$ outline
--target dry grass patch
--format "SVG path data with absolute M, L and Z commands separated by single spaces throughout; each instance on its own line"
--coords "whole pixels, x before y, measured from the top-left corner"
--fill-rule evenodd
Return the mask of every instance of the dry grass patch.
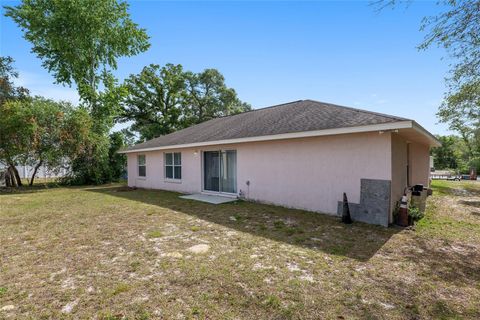
M 429 200 L 427 215 L 413 231 L 360 224 L 342 225 L 335 217 L 246 202 L 212 205 L 178 198 L 178 194 L 164 191 L 128 190 L 122 186 L 38 189 L 0 195 L 0 319 L 44 318 L 153 319 L 191 318 L 198 319 L 337 319 L 341 318 L 396 319 L 446 318 L 475 319 L 480 317 L 480 239 L 478 235 L 480 216 L 473 213 L 479 210 L 480 196 L 478 184 L 437 184 L 436 194 Z

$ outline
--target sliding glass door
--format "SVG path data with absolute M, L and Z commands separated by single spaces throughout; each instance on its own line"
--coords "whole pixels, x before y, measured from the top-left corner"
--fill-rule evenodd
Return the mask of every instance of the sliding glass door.
M 236 151 L 234 150 L 208 151 L 204 152 L 203 167 L 204 165 L 204 190 L 209 191 L 229 193 L 236 193 Z
M 220 177 L 220 192 L 232 193 L 236 193 L 236 187 L 237 183 L 236 178 L 236 151 L 234 150 L 221 151 Z
M 209 152 L 204 152 L 204 190 L 210 191 L 214 191 L 219 192 L 220 190 L 220 152 L 216 151 L 211 151 Z

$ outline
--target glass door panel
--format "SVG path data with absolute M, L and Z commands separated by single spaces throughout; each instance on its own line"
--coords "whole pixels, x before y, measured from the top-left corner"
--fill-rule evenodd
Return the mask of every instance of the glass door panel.
M 226 151 L 210 151 L 204 152 L 204 190 L 210 191 L 230 193 L 237 193 L 236 186 L 237 185 L 236 178 L 236 150 L 228 150 Z
M 220 190 L 221 192 L 232 193 L 236 193 L 236 151 L 234 150 L 221 151 L 221 157 Z
M 204 190 L 220 192 L 220 152 L 216 151 L 210 151 L 208 152 L 204 152 Z

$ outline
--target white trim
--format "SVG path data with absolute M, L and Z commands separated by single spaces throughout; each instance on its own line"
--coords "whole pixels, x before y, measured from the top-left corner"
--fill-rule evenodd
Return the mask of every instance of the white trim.
M 137 157 L 137 174 L 138 178 L 141 178 L 146 179 L 147 175 L 147 158 L 145 154 L 138 154 Z M 141 176 L 140 173 L 140 167 L 144 167 L 145 169 L 145 175 Z M 144 158 L 144 164 L 142 165 L 140 165 L 140 163 L 139 159 L 142 155 Z
M 412 127 L 418 132 L 424 135 L 429 139 L 431 148 L 432 147 L 439 147 L 442 145 L 440 141 L 434 136 L 420 125 L 414 121 Z
M 233 193 L 220 191 L 206 190 L 205 188 L 205 184 L 204 175 L 205 169 L 204 156 L 205 152 L 217 152 L 222 153 L 222 151 L 235 151 L 235 153 L 237 153 L 237 149 L 226 148 L 228 149 L 208 150 L 202 150 L 201 153 L 201 193 L 203 193 L 213 195 L 220 195 L 233 196 L 237 198 L 238 198 L 238 187 L 237 164 L 235 167 L 235 176 L 236 174 L 235 181 L 235 190 L 237 190 L 237 192 Z
M 181 183 L 183 177 L 182 166 L 182 152 L 165 152 L 163 153 L 164 171 L 164 178 L 165 182 L 180 183 Z M 173 178 L 168 178 L 166 175 L 166 170 L 167 166 L 172 167 L 172 174 Z M 167 165 L 166 160 L 166 155 L 171 153 L 172 157 L 172 163 L 171 165 Z M 175 169 L 176 167 L 180 167 L 180 174 L 182 178 L 179 179 L 175 177 Z M 180 154 L 180 165 L 176 165 L 175 162 L 175 154 Z
M 133 153 L 151 151 L 171 149 L 185 148 L 207 146 L 251 142 L 290 139 L 331 135 L 355 133 L 389 130 L 413 128 L 413 121 L 409 120 L 399 122 L 362 126 L 330 129 L 307 131 L 270 135 L 242 138 L 219 140 L 185 144 L 172 145 L 140 149 L 119 151 L 118 153 Z

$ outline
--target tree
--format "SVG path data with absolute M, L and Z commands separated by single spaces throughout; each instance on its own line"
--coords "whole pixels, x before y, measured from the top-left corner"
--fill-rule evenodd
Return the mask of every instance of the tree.
M 217 69 L 207 69 L 199 73 L 186 72 L 187 93 L 185 117 L 185 126 L 198 123 L 218 117 L 223 116 L 230 115 L 246 111 L 252 109 L 249 104 L 241 102 L 238 98 L 235 90 L 226 86 L 224 77 Z
M 434 165 L 435 169 L 456 169 L 460 166 L 459 159 L 462 156 L 457 151 L 455 147 L 457 143 L 461 143 L 460 139 L 456 136 L 437 136 L 437 138 L 442 144 L 440 147 L 432 148 L 431 153 L 434 158 Z
M 420 30 L 426 33 L 424 39 L 418 48 L 424 51 L 434 45 L 445 48 L 450 56 L 455 59 L 451 70 L 454 79 L 459 80 L 463 79 L 467 81 L 480 78 L 480 53 L 479 48 L 480 44 L 479 40 L 480 34 L 480 0 L 441 0 L 436 3 L 440 8 L 435 15 L 424 17 L 420 26 Z M 399 0 L 378 0 L 373 2 L 374 6 L 379 10 L 396 6 L 400 3 L 410 5 L 414 0 L 401 1 Z
M 10 57 L 0 57 L 0 109 L 3 109 L 5 104 L 9 101 L 21 100 L 25 100 L 29 98 L 29 93 L 27 89 L 22 87 L 16 87 L 13 82 L 13 79 L 18 77 L 18 74 L 13 66 L 14 60 Z M 2 158 L 6 161 L 7 169 L 6 179 L 7 185 L 16 185 L 21 186 L 22 182 L 19 174 L 15 166 L 13 158 L 7 154 L 18 152 L 15 149 L 22 147 L 15 145 L 15 140 L 21 140 L 22 138 L 14 135 L 12 136 L 6 133 L 5 128 L 2 129 L 3 136 L 0 135 L 0 143 L 5 148 L 10 148 L 11 150 L 3 149 L 5 150 L 0 150 L 0 153 L 6 157 Z M 13 127 L 11 133 L 15 133 L 17 129 Z M 1 141 L 3 139 L 8 139 L 8 141 Z
M 90 142 L 85 155 L 76 159 L 73 168 L 80 171 L 74 175 L 76 181 L 106 181 L 108 174 L 109 156 L 109 131 L 113 125 L 113 121 L 119 111 L 118 104 L 125 91 L 123 86 L 119 86 L 112 73 L 117 67 L 117 60 L 121 57 L 129 57 L 147 51 L 149 44 L 147 32 L 132 21 L 128 13 L 128 4 L 122 1 L 106 0 L 59 1 L 55 0 L 23 0 L 19 6 L 5 6 L 6 15 L 12 18 L 20 27 L 24 33 L 24 37 L 32 44 L 32 50 L 42 61 L 43 66 L 53 75 L 57 83 L 76 87 L 82 102 L 94 120 Z M 84 177 L 79 177 L 79 174 L 88 174 Z M 79 161 L 86 161 L 83 165 Z M 104 90 L 100 91 L 101 86 Z
M 180 117 L 182 113 L 182 106 L 185 96 L 185 76 L 182 65 L 167 64 L 164 68 L 158 65 L 152 64 L 147 66 L 137 75 L 132 75 L 124 82 L 128 90 L 128 95 L 123 103 L 124 107 L 121 119 L 123 121 L 129 121 L 133 120 L 132 130 L 139 132 L 141 139 L 146 140 L 173 132 L 181 127 L 180 122 Z
M 250 105 L 239 100 L 234 89 L 226 87 L 224 76 L 216 69 L 207 69 L 200 73 L 184 72 L 181 65 L 168 64 L 163 67 L 152 65 L 145 67 L 139 75 L 131 75 L 124 83 L 128 90 L 128 95 L 123 104 L 124 109 L 121 118 L 121 122 L 133 121 L 132 130 L 139 132 L 141 140 L 147 140 L 217 117 L 239 113 L 251 109 Z
M 418 48 L 424 51 L 434 45 L 445 48 L 453 62 L 451 66 L 450 75 L 447 80 L 448 90 L 445 95 L 445 100 L 440 107 L 438 115 L 441 122 L 448 123 L 451 128 L 459 133 L 468 146 L 472 132 L 479 131 L 480 99 L 480 0 L 444 0 L 438 2 L 440 9 L 438 14 L 424 18 L 420 29 L 426 33 L 423 41 Z M 382 9 L 396 5 L 401 1 L 395 0 L 380 0 L 375 2 L 377 8 Z M 473 146 L 470 151 L 473 157 Z M 414 1 L 405 1 L 409 3 Z
M 28 112 L 29 121 L 33 124 L 33 130 L 28 152 L 25 156 L 27 159 L 26 163 L 33 164 L 34 168 L 29 185 L 33 185 L 34 180 L 39 169 L 42 165 L 50 170 L 54 170 L 64 166 L 68 158 L 74 156 L 65 152 L 65 145 L 64 136 L 68 134 L 71 128 L 66 125 L 66 118 L 72 114 L 73 105 L 65 102 L 56 102 L 36 96 L 33 100 L 27 103 L 18 103 L 24 105 Z
M 30 112 L 21 101 L 10 100 L 0 105 L 0 161 L 7 165 L 6 183 L 7 187 L 14 186 L 22 186 L 19 175 L 13 169 L 17 163 L 26 161 L 29 150 L 29 146 L 31 142 L 35 128 L 30 116 Z
M 22 100 L 10 101 L 4 104 L 1 109 L 0 126 L 0 159 L 5 161 L 33 165 L 34 169 L 29 183 L 32 185 L 38 170 L 42 165 L 51 170 L 55 170 L 64 166 L 71 160 L 77 158 L 79 154 L 83 153 L 92 124 L 91 118 L 84 108 L 74 108 L 71 104 L 64 102 L 57 102 L 39 97 L 28 100 Z
M 27 89 L 23 87 L 16 87 L 13 82 L 13 79 L 18 78 L 18 72 L 14 69 L 13 65 L 14 61 L 13 58 L 6 56 L 8 57 L 0 57 L 0 106 L 10 100 L 24 99 L 28 98 L 29 93 Z
M 80 97 L 89 103 L 90 107 L 95 108 L 95 102 L 100 81 L 105 80 L 105 70 L 117 69 L 117 59 L 126 56 L 132 56 L 147 50 L 149 46 L 148 37 L 145 30 L 138 27 L 129 17 L 127 3 L 114 0 L 93 0 L 71 1 L 39 0 L 24 0 L 19 6 L 5 6 L 6 15 L 12 18 L 21 28 L 24 33 L 24 37 L 33 45 L 32 50 L 43 62 L 43 66 L 52 73 L 58 83 L 69 85 L 76 84 Z
M 126 138 L 124 133 L 121 131 L 110 134 L 109 162 L 110 164 L 109 166 L 111 174 L 111 180 L 115 180 L 121 177 L 125 174 L 126 170 L 127 160 L 125 154 L 119 154 L 118 151 L 125 147 L 125 142 Z
M 441 122 L 448 123 L 450 128 L 458 132 L 468 147 L 470 158 L 474 156 L 475 149 L 480 148 L 477 132 L 479 131 L 480 109 L 480 0 L 467 0 L 459 1 L 449 0 L 442 3 L 449 9 L 437 15 L 424 18 L 422 29 L 428 31 L 424 40 L 419 49 L 426 49 L 433 45 L 437 45 L 445 48 L 454 61 L 448 81 L 449 90 L 446 94 L 444 101 L 439 109 L 438 115 Z M 473 142 L 475 146 L 472 145 L 472 136 L 476 137 Z

